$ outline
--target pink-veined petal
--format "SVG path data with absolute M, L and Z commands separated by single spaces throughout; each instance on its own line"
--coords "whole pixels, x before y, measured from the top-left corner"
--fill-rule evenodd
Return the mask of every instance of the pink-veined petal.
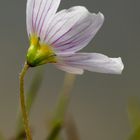
M 84 70 L 79 68 L 74 67 L 67 65 L 63 64 L 65 65 L 61 64 L 55 64 L 57 68 L 68 73 L 75 74 L 77 74 L 82 75 L 84 72 Z
M 94 72 L 104 73 L 117 74 L 121 74 L 122 71 L 124 67 L 123 63 L 120 57 L 118 58 L 109 58 L 109 57 L 102 54 L 94 53 L 74 53 L 76 54 L 64 55 L 59 55 L 58 53 L 58 62 L 57 67 L 58 67 L 62 65 L 66 67 L 70 67 L 77 68 Z M 66 71 L 68 72 L 67 69 Z
M 53 19 L 51 24 L 48 29 L 46 35 L 46 40 L 44 40 L 53 46 L 54 46 L 55 51 L 58 52 L 74 52 L 78 51 L 84 47 L 90 42 L 102 25 L 104 20 L 104 15 L 99 12 L 98 14 L 94 14 L 90 13 L 89 12 L 85 7 L 80 6 L 76 6 L 66 10 L 64 10 L 57 13 Z
M 53 41 L 59 37 L 64 34 L 75 24 L 76 24 L 79 19 L 88 14 L 88 12 L 86 8 L 81 6 L 76 6 L 69 9 L 66 9 L 61 11 L 56 14 L 49 28 L 47 33 L 45 34 L 47 35 L 46 38 L 46 42 L 48 42 L 48 41 L 52 43 L 53 43 Z
M 61 0 L 27 0 L 26 16 L 27 28 L 28 35 L 33 34 L 31 33 L 36 33 L 39 37 L 40 35 L 41 40 L 44 40 L 45 33 L 49 25 L 57 10 Z

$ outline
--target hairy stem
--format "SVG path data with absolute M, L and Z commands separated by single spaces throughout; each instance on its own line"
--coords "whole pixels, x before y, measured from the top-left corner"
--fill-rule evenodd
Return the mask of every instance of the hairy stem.
M 25 63 L 23 68 L 20 74 L 19 81 L 20 79 L 20 98 L 21 110 L 23 118 L 24 126 L 27 138 L 27 140 L 32 140 L 31 133 L 29 125 L 29 121 L 28 116 L 26 109 L 25 99 L 24 92 L 24 78 L 27 71 L 29 67 L 30 66 L 26 63 Z

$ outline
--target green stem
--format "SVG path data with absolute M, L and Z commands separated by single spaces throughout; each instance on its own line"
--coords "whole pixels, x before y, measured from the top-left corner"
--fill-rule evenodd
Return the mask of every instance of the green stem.
M 31 133 L 29 125 L 28 115 L 27 114 L 25 102 L 24 91 L 24 77 L 26 73 L 29 68 L 29 66 L 26 62 L 23 68 L 21 73 L 20 74 L 19 81 L 20 79 L 20 98 L 21 110 L 23 118 L 24 126 L 27 138 L 27 140 L 32 140 Z
M 80 140 L 80 139 L 76 125 L 75 121 L 72 115 L 70 114 L 68 114 L 66 119 L 65 122 L 64 126 L 67 138 L 67 140 Z
M 70 94 L 71 91 L 75 80 L 75 75 L 67 73 L 66 74 L 64 81 L 63 87 L 60 95 L 56 109 L 54 113 L 54 115 L 52 119 L 52 123 L 51 121 L 52 124 L 50 132 L 47 138 L 47 140 L 57 140 L 55 139 L 59 136 L 58 135 L 62 128 L 64 122 L 65 116 L 68 106 L 70 98 L 71 97 Z
M 41 86 L 42 80 L 43 82 L 44 68 L 40 67 L 42 68 L 38 68 L 37 72 L 36 72 L 34 77 L 31 82 L 31 85 L 30 85 L 28 90 L 26 94 L 27 98 L 26 96 L 26 109 L 28 113 L 28 115 L 30 114 L 32 106 L 35 101 L 36 97 Z M 18 114 L 17 121 L 17 125 L 16 136 L 16 140 L 21 140 L 22 137 L 22 140 L 24 140 L 26 136 L 23 123 L 22 118 L 21 110 Z

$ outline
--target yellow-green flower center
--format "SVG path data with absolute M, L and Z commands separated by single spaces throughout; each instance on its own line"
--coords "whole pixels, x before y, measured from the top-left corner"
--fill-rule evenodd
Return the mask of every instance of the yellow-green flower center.
M 40 43 L 40 38 L 35 35 L 32 35 L 30 39 L 30 46 L 28 50 L 27 56 L 27 60 L 28 66 L 29 64 L 32 68 L 33 67 L 44 64 L 49 63 L 55 63 L 57 62 L 55 53 L 54 52 L 51 46 L 47 44 L 43 43 Z

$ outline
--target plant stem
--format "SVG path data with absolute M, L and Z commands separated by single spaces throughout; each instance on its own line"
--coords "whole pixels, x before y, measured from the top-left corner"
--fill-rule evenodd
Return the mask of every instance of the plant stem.
M 60 131 L 61 131 L 64 121 L 66 112 L 68 107 L 69 102 L 71 95 L 70 97 L 70 93 L 72 89 L 76 76 L 72 74 L 66 73 L 63 86 L 62 90 L 60 94 L 60 96 L 58 100 L 58 105 L 57 103 L 56 109 L 53 116 L 51 124 L 52 125 L 51 128 L 50 132 L 47 138 L 47 140 L 56 140 L 58 136 Z
M 77 128 L 75 121 L 72 115 L 70 114 L 68 114 L 65 121 L 64 127 L 66 132 L 67 140 L 80 140 L 80 139 Z
M 25 92 L 26 96 L 26 109 L 28 113 L 28 115 L 30 114 L 32 106 L 35 101 L 36 97 L 41 86 L 42 80 L 43 82 L 44 68 L 40 67 L 42 68 L 38 68 L 37 72 L 35 74 L 34 78 L 32 80 L 28 90 L 26 94 Z M 22 139 L 25 139 L 26 138 L 26 134 L 24 129 L 24 125 L 23 124 L 21 110 L 18 114 L 17 119 L 17 125 L 16 136 L 16 140 L 20 140 L 22 136 Z
M 26 109 L 25 99 L 24 92 L 24 77 L 26 73 L 29 68 L 29 65 L 26 63 L 25 63 L 23 68 L 20 74 L 19 81 L 20 79 L 20 98 L 21 110 L 23 118 L 24 126 L 27 138 L 27 140 L 32 140 L 31 133 L 29 125 L 28 115 Z

